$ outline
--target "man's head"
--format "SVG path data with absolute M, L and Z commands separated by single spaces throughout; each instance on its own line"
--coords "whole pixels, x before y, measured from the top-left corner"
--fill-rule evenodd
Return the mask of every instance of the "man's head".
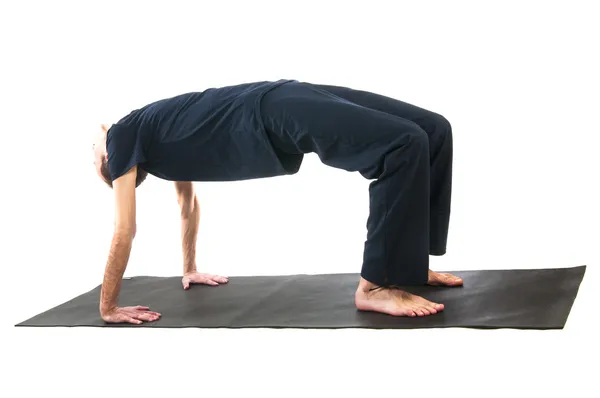
M 94 137 L 93 143 L 94 161 L 94 165 L 99 176 L 108 186 L 112 188 L 112 181 L 108 164 L 108 155 L 106 147 L 106 141 L 108 130 L 111 127 L 103 123 Z M 136 187 L 140 185 L 146 178 L 148 174 L 146 171 L 138 167 L 136 181 Z

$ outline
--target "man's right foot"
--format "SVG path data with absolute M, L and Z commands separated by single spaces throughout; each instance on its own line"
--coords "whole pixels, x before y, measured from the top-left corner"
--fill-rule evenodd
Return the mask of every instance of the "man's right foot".
M 407 316 L 411 317 L 431 315 L 443 311 L 445 305 L 432 302 L 421 297 L 395 288 L 383 288 L 369 282 L 362 278 L 355 294 L 355 304 L 358 310 L 379 312 L 395 316 Z

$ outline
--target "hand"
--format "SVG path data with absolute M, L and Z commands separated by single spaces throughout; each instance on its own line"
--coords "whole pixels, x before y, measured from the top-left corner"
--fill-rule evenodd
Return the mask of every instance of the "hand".
M 189 289 L 190 284 L 205 284 L 214 286 L 218 286 L 220 284 L 224 284 L 228 283 L 228 278 L 226 277 L 214 275 L 204 273 L 192 272 L 184 274 L 182 281 L 182 285 L 185 290 Z
M 140 324 L 144 321 L 150 322 L 159 319 L 161 315 L 160 313 L 149 311 L 149 307 L 139 306 L 132 306 L 128 307 L 117 307 L 111 310 L 101 314 L 104 321 L 110 323 L 125 323 Z

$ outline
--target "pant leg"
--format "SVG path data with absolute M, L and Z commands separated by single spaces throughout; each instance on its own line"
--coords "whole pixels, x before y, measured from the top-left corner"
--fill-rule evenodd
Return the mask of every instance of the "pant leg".
M 414 122 L 426 132 L 429 138 L 431 185 L 430 190 L 430 255 L 442 255 L 446 253 L 450 214 L 451 209 L 452 171 L 453 152 L 452 129 L 447 119 L 438 114 L 416 106 L 391 98 L 369 92 L 342 87 L 326 85 L 315 85 L 315 87 L 362 106 L 397 116 Z
M 302 83 L 291 83 L 279 87 L 265 95 L 261 104 L 261 113 L 266 130 L 272 143 L 280 153 L 295 156 L 306 153 L 316 153 L 324 164 L 349 171 L 359 171 L 365 178 L 373 179 L 369 186 L 370 208 L 361 274 L 364 279 L 379 285 L 418 285 L 426 283 L 428 274 L 429 222 L 429 140 L 426 133 L 415 124 L 390 114 L 360 106 Z

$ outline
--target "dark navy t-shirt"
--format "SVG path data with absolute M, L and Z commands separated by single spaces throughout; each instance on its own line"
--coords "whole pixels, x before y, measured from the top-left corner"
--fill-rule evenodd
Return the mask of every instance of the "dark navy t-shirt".
M 189 93 L 158 101 L 132 112 L 110 128 L 107 134 L 108 165 L 112 180 L 119 178 L 136 165 L 159 178 L 172 181 L 228 181 L 270 177 L 295 173 L 296 169 L 291 170 L 284 167 L 270 143 L 264 128 L 260 113 L 260 100 L 268 91 L 293 80 L 280 80 L 275 82 L 256 82 Z

